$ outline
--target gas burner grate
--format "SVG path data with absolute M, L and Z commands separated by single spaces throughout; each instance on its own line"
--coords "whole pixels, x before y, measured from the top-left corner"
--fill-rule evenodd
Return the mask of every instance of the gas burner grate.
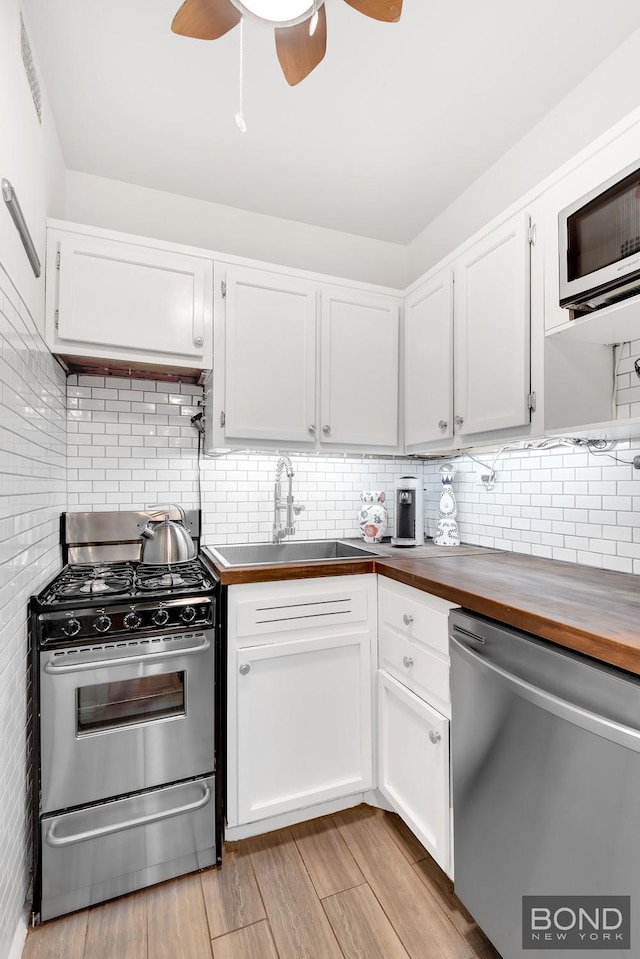
M 112 563 L 80 564 L 67 566 L 51 584 L 43 597 L 43 601 L 51 603 L 77 599 L 81 600 L 126 594 L 132 590 L 134 581 L 134 569 L 131 563 Z
M 62 600 L 75 598 L 84 599 L 109 595 L 120 595 L 131 591 L 132 583 L 131 577 L 102 576 L 94 578 L 72 579 L 66 583 L 58 585 L 55 591 L 55 598 Z
M 146 591 L 199 589 L 206 585 L 204 571 L 198 562 L 181 564 L 176 567 L 166 566 L 147 566 L 138 568 L 137 577 L 137 588 Z

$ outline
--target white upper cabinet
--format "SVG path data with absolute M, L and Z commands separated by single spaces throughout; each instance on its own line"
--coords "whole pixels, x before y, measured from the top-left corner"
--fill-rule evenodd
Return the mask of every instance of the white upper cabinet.
M 425 282 L 406 298 L 404 310 L 404 378 L 405 444 L 408 453 L 434 441 L 451 439 L 453 435 L 453 271 L 446 268 Z
M 398 370 L 399 304 L 397 298 L 370 294 L 338 287 L 324 287 L 321 294 L 321 361 L 320 440 L 323 445 L 382 447 L 396 448 L 398 441 Z
M 229 267 L 226 272 L 224 351 L 224 402 L 225 432 L 228 437 L 245 440 L 282 441 L 305 445 L 313 444 L 315 432 L 316 366 L 316 292 L 313 284 L 286 275 L 239 267 Z
M 449 450 L 490 441 L 529 435 L 531 428 L 531 243 L 533 235 L 530 213 L 521 211 L 464 249 L 447 267 L 432 273 L 405 298 L 404 329 L 404 395 L 405 451 L 410 452 Z
M 455 267 L 455 350 L 454 421 L 456 432 L 462 436 L 528 425 L 530 421 L 529 395 L 531 390 L 530 349 L 530 215 L 522 211 L 469 248 L 458 260 Z
M 207 447 L 214 448 L 255 444 L 262 448 L 335 449 L 394 452 L 398 450 L 398 376 L 399 298 L 358 288 L 333 285 L 282 270 L 263 270 L 220 262 L 216 264 L 214 374 L 207 396 Z
M 53 352 L 64 356 L 94 358 L 126 363 L 211 368 L 212 333 L 213 269 L 211 260 L 184 252 L 178 247 L 107 231 L 67 230 L 50 227 L 48 232 L 46 333 L 48 345 Z

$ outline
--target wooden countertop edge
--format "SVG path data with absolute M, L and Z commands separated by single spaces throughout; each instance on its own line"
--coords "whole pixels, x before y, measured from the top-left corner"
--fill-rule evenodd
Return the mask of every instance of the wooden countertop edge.
M 218 566 L 214 566 L 215 571 L 223 585 L 234 585 L 252 583 L 283 581 L 343 575 L 357 575 L 375 572 L 375 562 L 373 558 L 369 560 L 324 560 L 320 562 L 314 560 L 288 565 L 262 565 L 246 566 L 226 569 Z
M 380 557 L 371 559 L 310 561 L 281 566 L 258 565 L 226 569 L 213 566 L 223 585 L 232 585 L 305 579 L 334 576 L 376 573 L 419 590 L 429 592 L 440 598 L 502 623 L 543 638 L 563 648 L 573 650 L 610 665 L 640 675 L 640 635 L 637 645 L 583 628 L 576 624 L 552 618 L 530 608 L 525 608 L 438 579 L 436 570 L 430 569 L 418 572 L 403 567 L 402 559 Z M 499 551 L 487 551 L 487 554 L 476 553 L 473 559 L 482 562 L 485 557 L 495 557 Z

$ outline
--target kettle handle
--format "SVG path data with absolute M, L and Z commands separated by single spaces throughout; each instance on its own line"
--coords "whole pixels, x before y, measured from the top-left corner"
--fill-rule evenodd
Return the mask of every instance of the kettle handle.
M 158 505 L 150 505 L 145 507 L 145 511 L 150 516 L 158 516 L 160 513 L 164 519 L 168 519 L 168 513 L 175 508 L 180 514 L 181 518 L 180 520 L 185 528 L 187 527 L 186 514 L 182 506 L 178 504 L 170 504 L 166 506 Z

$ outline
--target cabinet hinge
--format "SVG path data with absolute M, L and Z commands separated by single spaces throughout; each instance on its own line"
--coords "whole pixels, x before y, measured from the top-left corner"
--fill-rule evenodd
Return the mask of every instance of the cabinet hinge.
M 55 330 L 58 331 L 59 329 L 59 311 L 56 309 L 54 313 L 54 322 Z
M 225 426 L 225 422 L 226 420 L 224 411 L 221 411 L 220 416 L 220 426 L 223 427 Z
M 221 289 L 222 297 L 225 298 L 226 296 L 226 281 L 221 281 Z
M 536 392 L 532 392 L 528 394 L 527 401 L 529 410 L 534 411 L 536 410 Z
M 530 245 L 535 245 L 537 236 L 536 235 L 536 225 L 537 224 L 530 222 L 528 229 L 528 241 Z
M 60 260 L 61 256 L 60 251 L 57 251 L 56 256 L 56 268 L 59 272 L 60 268 Z

